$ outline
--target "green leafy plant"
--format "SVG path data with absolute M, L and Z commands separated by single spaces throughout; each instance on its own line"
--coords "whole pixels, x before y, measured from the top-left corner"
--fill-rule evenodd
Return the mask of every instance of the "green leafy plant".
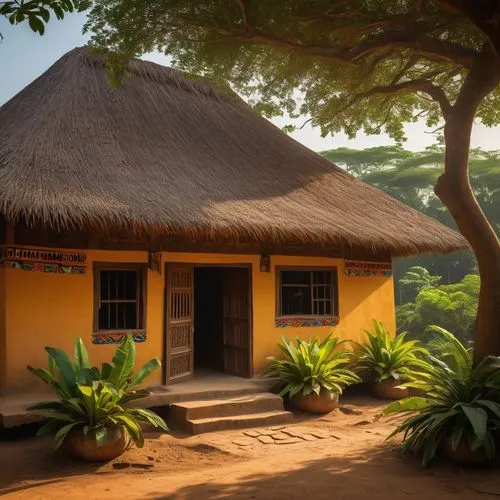
M 313 393 L 320 394 L 321 390 L 341 394 L 344 387 L 361 381 L 359 378 L 349 367 L 353 352 L 344 350 L 335 350 L 342 342 L 337 338 L 332 338 L 329 334 L 322 342 L 317 339 L 306 341 L 296 337 L 296 345 L 282 337 L 283 344 L 276 344 L 285 357 L 284 359 L 278 359 L 274 357 L 267 358 L 272 362 L 263 375 L 277 380 L 281 396 L 287 395 L 290 399 L 297 394 L 308 395 Z
M 128 407 L 127 403 L 148 396 L 148 391 L 136 387 L 161 365 L 159 359 L 152 359 L 134 374 L 135 363 L 135 344 L 130 336 L 118 347 L 110 363 L 104 363 L 101 370 L 90 365 L 87 351 L 81 338 L 75 338 L 73 360 L 61 349 L 46 347 L 48 355 L 48 369 L 27 367 L 30 371 L 44 381 L 58 396 L 58 401 L 44 402 L 31 406 L 30 410 L 47 419 L 46 423 L 38 430 L 38 436 L 55 432 L 57 448 L 63 443 L 70 431 L 81 429 L 84 434 L 93 433 L 99 447 L 107 442 L 107 429 L 113 426 L 121 426 L 132 441 L 139 447 L 143 446 L 144 440 L 139 421 L 167 431 L 166 423 L 155 413 L 146 409 Z
M 384 415 L 408 412 L 413 414 L 396 428 L 390 437 L 402 433 L 404 440 L 403 447 L 405 451 L 413 455 L 422 455 L 423 464 L 427 465 L 434 457 L 440 446 L 445 440 L 449 440 L 452 449 L 456 450 L 461 442 L 465 441 L 472 451 L 479 450 L 490 460 L 496 456 L 496 442 L 500 428 L 500 358 L 490 356 L 485 358 L 478 364 L 474 366 L 471 351 L 467 349 L 449 332 L 439 327 L 432 328 L 446 339 L 447 343 L 441 354 L 441 359 L 432 358 L 428 370 L 414 374 L 413 381 L 406 385 L 425 391 L 425 397 L 410 397 L 394 402 L 384 410 Z
M 415 372 L 428 368 L 428 364 L 423 358 L 429 355 L 428 351 L 419 345 L 419 341 L 406 341 L 404 333 L 394 338 L 380 321 L 373 320 L 373 331 L 364 330 L 367 336 L 367 343 L 357 343 L 359 350 L 356 354 L 356 370 L 369 380 L 374 378 L 376 382 L 393 379 L 402 381 L 409 380 Z

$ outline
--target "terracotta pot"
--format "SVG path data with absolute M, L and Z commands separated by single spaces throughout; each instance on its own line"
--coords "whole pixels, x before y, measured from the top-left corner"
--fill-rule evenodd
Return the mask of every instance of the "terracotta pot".
M 292 399 L 292 403 L 295 408 L 301 411 L 318 414 L 323 414 L 331 412 L 337 407 L 339 399 L 339 394 L 321 390 L 319 395 L 313 393 L 306 396 L 299 394 L 295 395 Z
M 82 460 L 94 462 L 111 460 L 121 455 L 127 447 L 128 443 L 127 435 L 121 426 L 115 426 L 107 429 L 107 440 L 106 444 L 102 446 L 98 446 L 95 439 L 95 434 L 92 430 L 86 435 L 84 435 L 82 429 L 70 433 L 65 441 L 66 450 L 71 455 Z
M 489 461 L 483 448 L 472 451 L 466 439 L 462 439 L 459 443 L 456 450 L 453 450 L 451 443 L 451 439 L 447 438 L 442 443 L 440 448 L 443 455 L 451 461 L 464 465 L 480 465 Z
M 395 400 L 401 399 L 410 396 L 410 391 L 406 388 L 396 387 L 405 383 L 400 380 L 396 380 L 391 378 L 380 382 L 374 383 L 372 387 L 373 392 L 376 397 L 380 399 Z

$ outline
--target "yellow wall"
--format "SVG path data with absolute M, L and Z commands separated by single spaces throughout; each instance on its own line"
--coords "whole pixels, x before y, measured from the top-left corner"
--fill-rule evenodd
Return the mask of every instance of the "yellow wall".
M 27 371 L 26 366 L 45 367 L 47 362 L 44 347 L 48 345 L 60 348 L 72 353 L 74 337 L 80 336 L 84 339 L 92 364 L 99 365 L 105 361 L 109 361 L 116 347 L 115 345 L 91 345 L 91 335 L 93 328 L 93 284 L 92 265 L 93 261 L 108 262 L 147 262 L 147 252 L 81 251 L 87 253 L 88 263 L 88 270 L 86 275 L 49 274 L 11 269 L 5 269 L 8 295 L 6 321 L 7 338 L 6 347 L 7 365 L 6 392 L 21 389 L 29 390 L 42 388 L 41 384 Z M 146 326 L 148 338 L 146 342 L 137 344 L 137 363 L 142 364 L 154 357 L 162 355 L 162 338 L 163 278 L 156 273 L 148 272 L 147 279 L 147 305 Z M 151 384 L 161 383 L 161 374 L 158 370 L 150 379 Z
M 370 328 L 373 317 L 380 320 L 391 330 L 395 330 L 393 279 L 379 278 L 344 277 L 342 259 L 281 256 L 271 256 L 271 273 L 259 272 L 259 255 L 183 254 L 165 252 L 163 256 L 163 262 L 183 262 L 201 264 L 252 264 L 253 302 L 253 332 L 254 336 L 253 361 L 255 374 L 263 370 L 267 362 L 265 357 L 276 352 L 275 345 L 283 335 L 289 338 L 296 337 L 323 336 L 333 329 L 335 335 L 354 340 L 362 339 L 362 328 Z M 27 363 L 37 367 L 46 365 L 45 346 L 50 345 L 71 351 L 74 337 L 80 336 L 85 340 L 93 365 L 109 360 L 116 346 L 110 345 L 91 345 L 93 313 L 93 289 L 92 262 L 147 262 L 147 252 L 85 251 L 88 259 L 88 273 L 84 275 L 49 274 L 8 269 L 4 270 L 8 295 L 5 318 L 7 335 L 5 349 L 7 360 L 7 376 L 4 382 L 4 393 L 16 390 L 40 390 L 34 378 L 26 369 Z M 335 327 L 276 328 L 274 323 L 275 315 L 275 266 L 338 266 L 338 279 L 340 323 Z M 156 356 L 161 357 L 163 346 L 163 313 L 164 277 L 155 272 L 147 271 L 147 317 L 146 322 L 147 342 L 137 344 L 138 365 Z M 157 372 L 149 381 L 152 385 L 161 383 L 161 373 Z

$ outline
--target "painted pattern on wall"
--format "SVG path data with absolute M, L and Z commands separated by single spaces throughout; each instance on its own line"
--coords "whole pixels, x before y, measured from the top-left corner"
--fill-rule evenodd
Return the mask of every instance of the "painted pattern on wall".
M 337 318 L 275 318 L 275 326 L 278 328 L 286 328 L 309 327 L 319 327 L 336 326 L 340 320 Z
M 121 332 L 99 333 L 92 333 L 92 344 L 102 345 L 103 344 L 120 344 L 124 342 L 127 336 L 131 336 L 136 343 L 141 343 L 147 341 L 147 335 L 145 330 L 140 332 Z

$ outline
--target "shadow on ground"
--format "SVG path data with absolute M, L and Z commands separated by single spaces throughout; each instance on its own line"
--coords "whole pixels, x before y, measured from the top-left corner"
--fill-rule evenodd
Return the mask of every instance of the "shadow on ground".
M 244 499 L 289 499 L 318 500 L 335 498 L 345 500 L 369 500 L 418 498 L 423 500 L 460 499 L 493 498 L 500 496 L 500 479 L 496 470 L 464 470 L 451 466 L 441 465 L 428 469 L 421 468 L 418 462 L 401 456 L 396 448 L 388 445 L 383 445 L 370 450 L 368 455 L 346 455 L 304 462 L 290 470 L 276 472 L 269 466 L 265 473 L 248 471 L 232 476 L 213 478 L 208 481 L 200 479 L 198 484 L 185 485 L 167 494 L 160 491 L 150 493 L 147 498 L 158 500 L 198 500 L 202 498 L 217 499 L 239 498 Z

